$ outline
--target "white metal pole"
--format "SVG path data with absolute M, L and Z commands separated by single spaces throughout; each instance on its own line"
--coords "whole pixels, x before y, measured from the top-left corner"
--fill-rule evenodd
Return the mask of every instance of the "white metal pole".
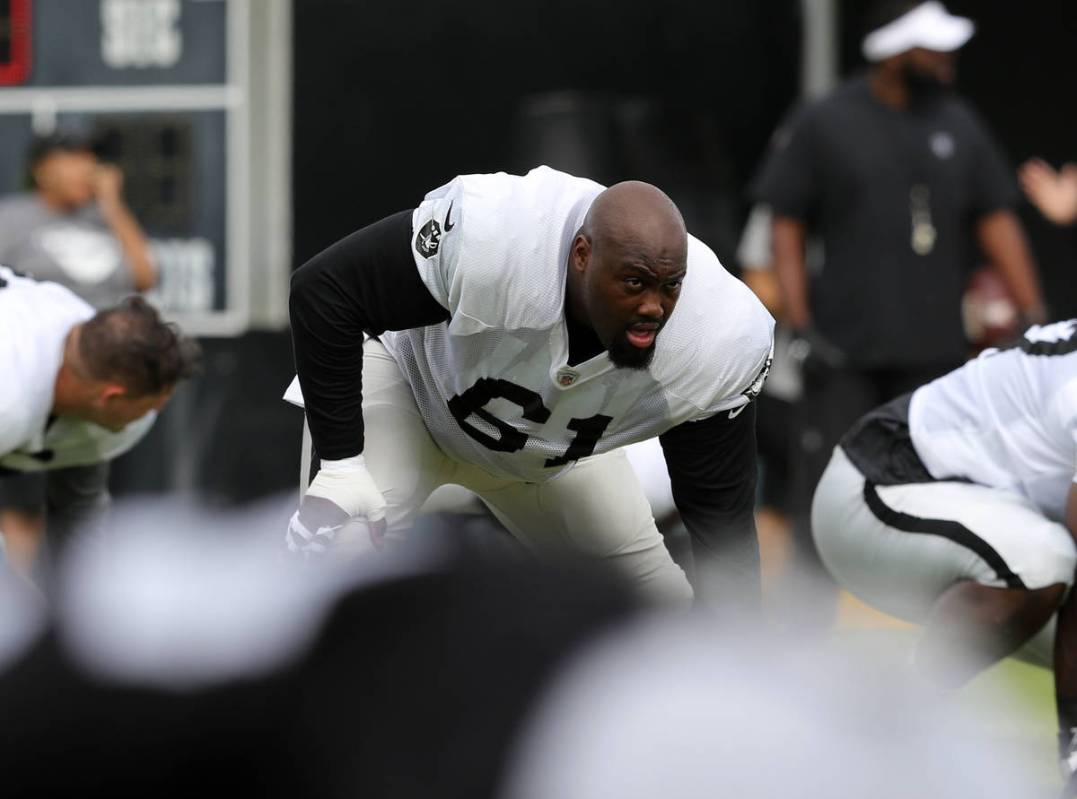
M 838 79 L 839 46 L 838 27 L 838 0 L 801 0 L 803 23 L 803 32 L 801 62 L 801 93 L 804 98 L 810 99 L 824 94 L 834 87 Z

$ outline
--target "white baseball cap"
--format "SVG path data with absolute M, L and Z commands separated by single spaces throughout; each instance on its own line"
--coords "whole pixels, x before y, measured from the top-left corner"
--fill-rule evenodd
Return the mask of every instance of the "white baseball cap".
M 930 0 L 917 6 L 901 16 L 868 34 L 862 43 L 862 52 L 868 61 L 877 62 L 918 47 L 934 51 L 951 52 L 961 48 L 972 36 L 976 26 L 970 19 L 950 14 L 938 0 Z

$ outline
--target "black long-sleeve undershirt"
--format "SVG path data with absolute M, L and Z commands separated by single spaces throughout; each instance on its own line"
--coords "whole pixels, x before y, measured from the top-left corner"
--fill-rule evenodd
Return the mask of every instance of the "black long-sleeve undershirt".
M 732 418 L 729 411 L 723 411 L 703 421 L 682 423 L 660 436 L 672 487 L 674 502 L 691 537 L 695 573 L 693 582 L 698 597 L 705 605 L 733 610 L 757 610 L 761 598 L 759 550 L 754 517 L 754 508 L 757 478 L 756 407 L 751 403 Z
M 435 324 L 450 318 L 450 312 L 436 302 L 422 282 L 411 255 L 411 210 L 391 215 L 344 238 L 309 260 L 292 276 L 289 308 L 295 360 L 314 446 L 321 458 L 335 460 L 358 455 L 363 449 L 362 386 L 362 358 L 363 332 L 374 336 L 389 330 L 402 330 Z

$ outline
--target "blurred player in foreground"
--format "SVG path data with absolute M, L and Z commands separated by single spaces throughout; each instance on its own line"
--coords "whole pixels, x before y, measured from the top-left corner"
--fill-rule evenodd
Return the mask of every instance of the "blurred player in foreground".
M 987 722 L 1012 710 L 977 702 L 974 716 L 944 708 L 879 652 L 808 649 L 754 627 L 734 636 L 714 636 L 711 619 L 644 611 L 635 591 L 597 564 L 566 566 L 464 548 L 456 535 L 435 550 L 417 539 L 357 564 L 322 561 L 317 569 L 292 569 L 265 546 L 266 523 L 279 509 L 224 516 L 171 501 L 127 506 L 112 517 L 109 548 L 77 548 L 63 570 L 60 600 L 50 609 L 32 606 L 0 573 L 0 764 L 6 797 L 78 797 L 84 799 L 224 797 L 410 799 L 693 799 L 774 797 L 1004 799 L 1039 795 L 1012 739 L 983 735 Z
M 686 604 L 692 589 L 662 543 L 643 492 L 619 447 L 660 435 L 678 508 L 693 539 L 697 590 L 727 609 L 758 605 L 759 563 L 753 516 L 755 466 L 754 405 L 771 360 L 772 319 L 746 287 L 726 272 L 707 246 L 687 235 L 680 213 L 668 196 L 649 184 L 629 181 L 609 188 L 540 166 L 523 177 L 502 174 L 461 176 L 427 195 L 419 207 L 386 218 L 338 242 L 303 266 L 293 278 L 290 308 L 297 368 L 313 443 L 322 463 L 286 533 L 291 550 L 323 553 L 349 517 L 366 517 L 375 546 L 409 526 L 422 501 L 441 483 L 458 483 L 476 492 L 512 534 L 540 552 L 578 552 L 609 561 L 655 597 Z M 363 345 L 363 332 L 378 336 Z
M 155 309 L 134 296 L 116 307 L 95 313 L 89 305 L 59 284 L 32 281 L 0 266 L 0 472 L 47 472 L 46 488 L 47 536 L 53 554 L 79 526 L 91 523 L 108 504 L 108 461 L 132 447 L 146 432 L 180 380 L 192 375 L 198 361 L 198 346 L 160 319 Z M 7 544 L 15 568 L 28 570 L 39 542 L 7 539 Z
M 1068 775 L 1077 767 L 1077 609 L 1068 594 L 1077 561 L 1077 343 L 1077 319 L 1031 328 L 1015 346 L 988 350 L 962 367 L 865 415 L 841 440 L 816 491 L 812 514 L 813 533 L 823 561 L 837 580 L 862 599 L 887 612 L 925 626 L 913 660 L 918 671 L 946 687 L 959 687 L 979 671 L 1031 642 L 1026 653 L 1047 666 L 1052 663 L 1052 644 L 1063 764 Z M 1059 612 L 1053 640 L 1048 622 Z

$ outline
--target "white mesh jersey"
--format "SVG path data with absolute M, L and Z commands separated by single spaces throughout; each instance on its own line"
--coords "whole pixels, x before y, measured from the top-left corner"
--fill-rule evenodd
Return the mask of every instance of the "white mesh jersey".
M 1027 498 L 1050 519 L 1063 522 L 1068 491 L 1077 474 L 1077 319 L 1029 329 L 1019 346 L 989 350 L 959 369 L 918 389 L 911 398 L 909 421 L 912 443 L 930 474 L 938 479 L 965 479 L 983 485 L 1011 490 Z
M 115 433 L 97 425 L 65 418 L 50 419 L 56 377 L 61 365 L 65 340 L 71 328 L 93 316 L 94 309 L 63 286 L 22 277 L 6 267 L 0 266 L 0 467 L 22 471 L 36 471 L 89 464 L 112 458 L 129 449 L 147 432 L 156 416 L 151 413 Z
M 429 431 L 443 451 L 461 461 L 476 464 L 493 474 L 539 483 L 556 475 L 578 459 L 656 436 L 683 422 L 703 419 L 722 411 L 735 416 L 760 390 L 771 357 L 773 320 L 746 286 L 726 272 L 710 248 L 689 236 L 688 269 L 675 310 L 658 336 L 653 361 L 646 371 L 615 368 L 605 352 L 571 368 L 567 365 L 568 345 L 564 314 L 566 272 L 571 242 L 595 196 L 603 190 L 601 185 L 541 166 L 522 177 L 503 174 L 461 176 L 429 194 L 413 215 L 413 255 L 422 280 L 435 299 L 452 313 L 449 322 L 381 336 L 411 385 Z

